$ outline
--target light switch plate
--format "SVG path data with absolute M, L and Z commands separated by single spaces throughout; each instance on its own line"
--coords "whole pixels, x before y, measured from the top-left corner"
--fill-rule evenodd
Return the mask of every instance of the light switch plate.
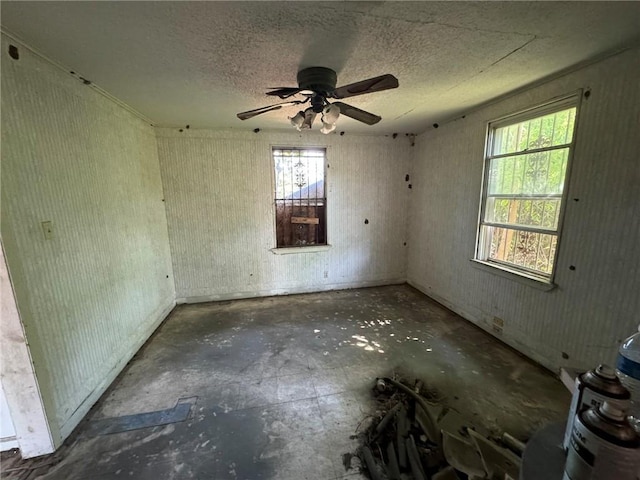
M 51 240 L 53 237 L 53 225 L 52 221 L 43 221 L 41 225 L 42 225 L 43 232 L 45 240 Z

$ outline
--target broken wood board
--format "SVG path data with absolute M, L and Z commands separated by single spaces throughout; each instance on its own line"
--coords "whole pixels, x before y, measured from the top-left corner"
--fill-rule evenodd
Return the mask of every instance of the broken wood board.
M 309 217 L 291 217 L 291 223 L 294 224 L 301 224 L 318 225 L 319 223 L 319 218 Z

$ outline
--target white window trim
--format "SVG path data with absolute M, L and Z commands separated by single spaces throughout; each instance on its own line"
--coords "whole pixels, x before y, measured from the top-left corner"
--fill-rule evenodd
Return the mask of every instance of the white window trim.
M 312 253 L 325 252 L 331 249 L 331 245 L 310 245 L 302 246 L 286 247 L 274 248 L 270 249 L 271 252 L 277 255 L 302 254 L 300 253 Z
M 545 278 L 534 276 L 536 275 L 528 275 L 522 272 L 509 268 L 505 265 L 497 264 L 471 258 L 472 266 L 480 270 L 530 286 L 540 290 L 547 291 L 554 289 L 557 285 Z
M 485 142 L 482 177 L 482 185 L 477 225 L 474 255 L 472 259 L 472 265 L 482 270 L 543 290 L 552 290 L 556 286 L 554 279 L 556 274 L 562 236 L 562 228 L 567 201 L 578 128 L 582 95 L 582 89 L 570 94 L 557 97 L 537 106 L 512 114 L 488 122 L 485 137 Z M 494 130 L 503 126 L 542 116 L 569 106 L 576 108 L 573 136 L 569 145 L 569 151 L 558 220 L 556 250 L 550 276 L 541 275 L 507 264 L 495 261 L 484 259 L 484 255 L 480 255 L 481 243 L 481 232 L 486 204 L 488 175 L 487 171 L 492 157 L 491 153 Z

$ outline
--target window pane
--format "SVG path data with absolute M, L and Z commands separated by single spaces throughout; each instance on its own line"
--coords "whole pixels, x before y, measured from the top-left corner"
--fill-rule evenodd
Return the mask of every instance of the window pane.
M 490 155 L 498 155 L 524 151 L 530 149 L 536 149 L 567 144 L 572 141 L 575 119 L 576 107 L 567 109 L 540 117 L 531 119 L 511 125 L 498 128 L 493 132 L 493 142 Z
M 508 264 L 534 272 L 550 275 L 552 271 L 558 236 L 533 232 L 528 232 L 507 228 L 491 227 L 486 225 L 482 227 L 484 240 L 488 243 L 489 247 L 488 259 Z
M 487 222 L 508 224 L 515 226 L 537 227 L 549 230 L 557 230 L 558 224 L 561 198 L 555 198 L 537 199 L 514 197 L 488 197 L 485 212 L 485 216 L 484 220 Z
M 569 151 L 569 147 L 553 150 L 491 159 L 488 174 L 487 195 L 562 195 Z
M 514 270 L 526 275 L 535 274 L 551 279 L 558 240 L 560 217 L 568 167 L 568 162 L 573 141 L 579 95 L 561 100 L 555 104 L 547 104 L 512 117 L 490 124 L 483 193 L 482 216 L 480 220 L 476 259 L 509 265 Z
M 273 150 L 275 170 L 275 199 L 324 197 L 324 151 L 314 150 Z
M 324 168 L 325 158 L 325 151 L 317 149 L 294 149 L 278 148 L 273 150 L 275 177 L 276 237 L 278 247 L 316 245 L 326 245 L 326 208 Z

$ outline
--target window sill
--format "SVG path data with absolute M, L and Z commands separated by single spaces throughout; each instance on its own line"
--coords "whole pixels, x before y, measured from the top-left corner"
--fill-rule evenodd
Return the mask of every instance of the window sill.
M 524 284 L 543 291 L 550 291 L 556 288 L 556 284 L 536 277 L 527 275 L 521 272 L 517 271 L 492 263 L 471 258 L 472 266 L 481 270 Z
M 331 247 L 331 245 L 317 245 L 313 246 L 290 247 L 276 248 L 269 249 L 273 254 L 280 255 L 296 254 L 305 253 L 312 253 L 323 252 L 328 251 Z

